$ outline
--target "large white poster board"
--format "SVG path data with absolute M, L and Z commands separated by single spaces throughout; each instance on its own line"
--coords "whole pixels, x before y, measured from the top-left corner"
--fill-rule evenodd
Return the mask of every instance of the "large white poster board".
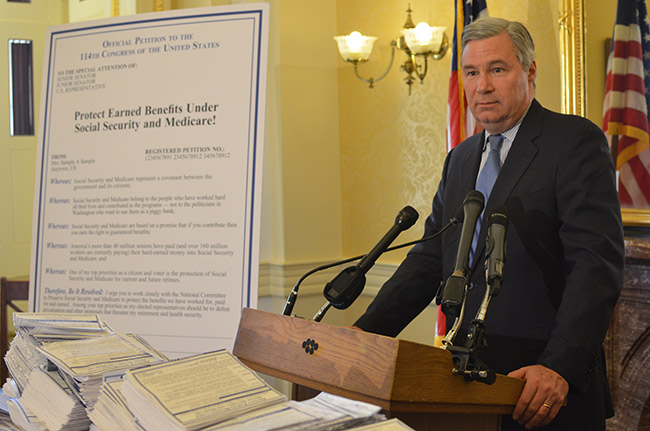
M 34 311 L 98 313 L 117 330 L 139 333 L 171 358 L 232 346 L 242 307 L 257 305 L 259 221 L 268 24 L 268 4 L 255 4 L 156 13 L 52 27 L 47 35 L 40 128 L 31 271 L 30 309 Z

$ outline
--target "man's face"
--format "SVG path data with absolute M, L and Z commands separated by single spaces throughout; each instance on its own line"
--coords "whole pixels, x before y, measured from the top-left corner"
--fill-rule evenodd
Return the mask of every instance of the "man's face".
M 482 40 L 472 41 L 466 44 L 461 57 L 463 83 L 469 107 L 476 120 L 491 134 L 499 134 L 509 129 L 520 119 L 534 97 L 534 89 L 533 85 L 536 74 L 536 65 L 533 61 L 528 70 L 524 70 L 516 56 L 513 43 L 507 32 Z

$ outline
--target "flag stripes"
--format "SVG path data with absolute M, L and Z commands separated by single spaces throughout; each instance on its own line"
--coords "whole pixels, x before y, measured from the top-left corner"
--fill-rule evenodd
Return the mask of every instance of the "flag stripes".
M 618 0 L 617 15 L 613 31 L 612 45 L 608 59 L 606 84 L 603 108 L 603 128 L 609 140 L 619 173 L 619 198 L 623 207 L 650 209 L 650 127 L 648 117 L 648 109 L 650 82 L 650 29 L 645 0 Z

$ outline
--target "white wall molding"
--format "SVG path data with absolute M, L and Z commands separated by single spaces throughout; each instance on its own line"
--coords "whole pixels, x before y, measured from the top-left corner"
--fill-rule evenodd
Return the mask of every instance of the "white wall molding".
M 311 270 L 329 262 L 314 262 L 287 264 L 268 262 L 261 262 L 259 272 L 259 284 L 258 293 L 259 297 L 281 297 L 286 298 L 295 284 L 301 276 Z M 326 284 L 336 276 L 340 271 L 353 263 L 314 273 L 306 278 L 300 286 L 300 296 L 314 296 L 321 295 Z M 393 273 L 397 268 L 398 264 L 386 263 L 376 263 L 372 269 L 366 274 L 367 282 L 361 295 L 374 297 L 382 285 Z

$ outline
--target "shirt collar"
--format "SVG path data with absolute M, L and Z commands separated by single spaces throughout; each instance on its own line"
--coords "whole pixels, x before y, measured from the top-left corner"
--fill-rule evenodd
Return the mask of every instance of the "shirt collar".
M 504 139 L 511 143 L 513 142 L 522 123 L 529 110 L 532 103 L 531 103 L 523 114 L 517 122 L 509 129 L 497 135 L 503 135 Z M 485 134 L 485 138 L 483 144 L 483 151 L 485 151 L 490 134 L 486 130 Z

